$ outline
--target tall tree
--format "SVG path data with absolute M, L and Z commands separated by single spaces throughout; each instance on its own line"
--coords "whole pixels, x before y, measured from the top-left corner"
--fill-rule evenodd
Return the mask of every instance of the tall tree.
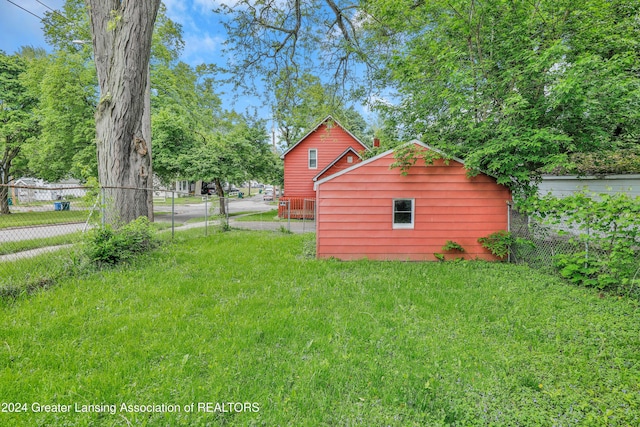
M 99 86 L 101 94 L 96 113 L 96 132 L 99 181 L 103 187 L 128 187 L 136 190 L 115 189 L 109 193 L 115 214 L 108 220 L 128 222 L 140 216 L 153 216 L 152 193 L 150 99 L 149 63 L 154 25 L 161 0 L 151 0 L 140 2 L 129 0 L 86 0 L 89 16 Z
M 37 120 L 32 113 L 37 103 L 37 99 L 30 96 L 20 77 L 26 70 L 26 63 L 20 55 L 7 55 L 0 50 L 0 193 L 0 214 L 9 214 L 8 197 L 8 186 L 12 171 L 12 164 L 23 148 L 39 131 Z
M 364 83 L 357 65 L 367 61 L 358 38 L 360 15 L 357 4 L 346 0 L 293 0 L 279 1 L 240 0 L 220 5 L 216 12 L 227 17 L 224 22 L 228 36 L 226 44 L 229 52 L 234 58 L 229 67 L 235 83 L 242 84 L 247 81 L 246 77 L 258 77 L 267 81 L 283 83 L 293 81 L 300 81 L 302 86 L 310 73 L 321 77 L 343 95 Z M 283 91 L 280 95 L 295 95 L 290 91 Z
M 356 3 L 340 0 L 289 0 L 280 2 L 251 0 L 239 0 L 228 4 L 223 3 L 217 11 L 231 17 L 225 23 L 230 38 L 230 46 L 240 60 L 236 70 L 250 72 L 257 70 L 277 75 L 281 69 L 296 73 L 306 65 L 312 65 L 306 61 L 322 57 L 336 75 L 346 76 L 355 59 L 361 54 L 358 43 L 357 33 L 358 23 L 358 9 Z
M 224 183 L 239 184 L 252 179 L 257 179 L 270 181 L 277 180 L 279 158 L 270 149 L 269 138 L 264 126 L 264 122 L 250 119 L 234 112 L 225 112 L 220 118 L 215 127 L 204 129 L 199 134 L 203 139 L 187 153 L 178 158 L 183 167 L 183 176 L 191 180 L 201 180 L 215 183 L 217 194 L 221 200 L 225 197 Z M 224 203 L 220 203 L 221 214 L 224 214 Z
M 97 101 L 95 67 L 87 52 L 71 47 L 70 51 L 58 50 L 52 54 L 30 55 L 27 61 L 29 65 L 25 78 L 29 91 L 39 101 L 33 113 L 39 117 L 41 132 L 37 144 L 30 144 L 25 147 L 24 154 L 28 162 L 28 168 L 33 175 L 49 181 L 53 181 L 70 176 L 83 180 L 97 175 L 97 165 L 95 145 L 95 129 L 94 114 Z
M 335 85 L 323 84 L 320 78 L 310 73 L 303 73 L 296 79 L 289 79 L 289 72 L 283 72 L 272 84 L 275 100 L 273 115 L 278 127 L 280 139 L 287 147 L 297 142 L 311 126 L 316 124 L 327 116 L 331 115 L 364 142 L 370 136 L 364 119 L 355 109 L 346 105 L 343 97 L 339 95 Z
M 640 124 L 640 52 L 637 41 L 640 2 L 636 0 L 586 0 L 581 2 L 548 0 L 525 2 L 501 0 L 433 0 L 429 2 L 408 0 L 365 0 L 362 4 L 364 19 L 363 32 L 369 36 L 366 43 L 376 63 L 380 85 L 396 89 L 395 105 L 381 105 L 391 122 L 408 138 L 419 137 L 465 159 L 468 165 L 497 175 L 501 181 L 519 188 L 527 188 L 540 172 L 566 162 L 571 152 L 603 152 L 638 143 Z
M 42 120 L 42 134 L 38 146 L 28 153 L 30 169 L 36 176 L 47 179 L 58 179 L 63 172 L 79 178 L 97 177 L 97 165 L 95 135 L 95 107 L 98 102 L 98 85 L 92 47 L 86 42 L 91 36 L 88 13 L 84 0 L 66 0 L 61 12 L 55 11 L 47 12 L 43 21 L 46 41 L 56 49 L 52 54 L 35 62 L 35 67 L 30 67 L 30 85 L 40 99 L 38 113 Z M 166 8 L 160 4 L 153 34 L 151 56 L 151 80 L 158 93 L 163 91 L 166 75 L 155 70 L 170 67 L 178 58 L 184 44 L 180 25 L 166 17 Z M 174 100 L 170 103 L 178 106 L 178 101 Z
M 205 144 L 209 134 L 218 130 L 223 112 L 220 99 L 213 91 L 214 83 L 207 75 L 206 67 L 195 69 L 181 61 L 174 65 L 158 64 L 152 70 L 155 83 L 152 100 L 154 143 L 154 171 L 165 182 L 186 178 L 184 160 L 201 145 Z

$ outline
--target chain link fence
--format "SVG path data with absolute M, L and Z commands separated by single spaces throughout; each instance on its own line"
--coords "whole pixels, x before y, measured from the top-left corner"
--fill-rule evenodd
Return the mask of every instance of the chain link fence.
M 554 265 L 554 259 L 559 254 L 573 254 L 585 250 L 584 246 L 575 240 L 576 235 L 562 228 L 555 228 L 542 223 L 541 219 L 519 212 L 514 206 L 509 207 L 509 230 L 517 241 L 511 246 L 510 255 L 510 261 L 516 263 L 525 263 L 536 268 L 551 269 Z
M 0 191 L 8 194 L 3 205 L 0 199 L 0 295 L 12 289 L 25 289 L 25 282 L 40 287 L 46 285 L 52 276 L 63 274 L 71 264 L 78 262 L 80 247 L 84 233 L 93 228 L 111 224 L 124 223 L 140 215 L 140 204 L 153 203 L 153 225 L 160 233 L 173 235 L 180 230 L 197 229 L 196 233 L 207 235 L 219 230 L 227 230 L 232 228 L 289 232 L 314 232 L 315 228 L 312 211 L 301 220 L 278 216 L 278 201 L 268 200 L 261 194 L 254 194 L 251 198 L 239 193 L 231 197 L 219 197 L 215 195 L 195 195 L 180 191 L 159 189 L 115 188 L 63 187 L 43 186 L 0 186 Z
M 515 240 L 510 249 L 510 261 L 516 263 L 525 263 L 533 267 L 550 271 L 557 271 L 558 265 L 557 261 L 561 257 L 580 255 L 586 262 L 605 262 L 611 258 L 613 247 L 603 248 L 597 243 L 608 237 L 587 228 L 579 229 L 565 221 L 553 225 L 545 224 L 541 218 L 519 212 L 515 207 L 511 206 L 509 210 L 509 230 Z M 640 247 L 636 247 L 635 258 L 635 267 L 628 270 L 626 279 L 634 281 L 640 269 Z

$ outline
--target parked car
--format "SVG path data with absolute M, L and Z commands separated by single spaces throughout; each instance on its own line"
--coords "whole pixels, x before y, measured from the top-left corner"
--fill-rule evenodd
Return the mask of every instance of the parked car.
M 263 200 L 266 201 L 273 201 L 274 199 L 273 191 L 269 190 L 263 193 Z

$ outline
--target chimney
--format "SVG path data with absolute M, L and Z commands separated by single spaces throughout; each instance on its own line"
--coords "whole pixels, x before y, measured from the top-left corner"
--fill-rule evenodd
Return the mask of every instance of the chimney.
M 373 140 L 373 147 L 375 148 L 380 146 L 380 139 L 376 137 L 374 137 Z

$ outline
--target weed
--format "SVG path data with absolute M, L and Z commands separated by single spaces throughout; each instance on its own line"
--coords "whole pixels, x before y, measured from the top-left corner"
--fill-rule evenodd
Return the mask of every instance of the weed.
M 91 230 L 87 235 L 85 246 L 85 252 L 91 262 L 98 266 L 107 265 L 114 265 L 124 261 L 128 260 L 137 255 L 148 251 L 155 247 L 157 243 L 152 226 L 146 217 L 140 217 L 135 220 L 123 226 L 118 228 L 108 225 Z
M 483 247 L 487 249 L 495 256 L 499 258 L 504 258 L 508 255 L 510 246 L 514 243 L 514 239 L 511 233 L 504 230 L 501 230 L 484 237 L 479 238 L 478 241 Z
M 465 251 L 463 247 L 459 244 L 456 242 L 449 240 L 442 246 L 442 250 L 446 252 L 449 251 L 454 251 L 463 252 Z

